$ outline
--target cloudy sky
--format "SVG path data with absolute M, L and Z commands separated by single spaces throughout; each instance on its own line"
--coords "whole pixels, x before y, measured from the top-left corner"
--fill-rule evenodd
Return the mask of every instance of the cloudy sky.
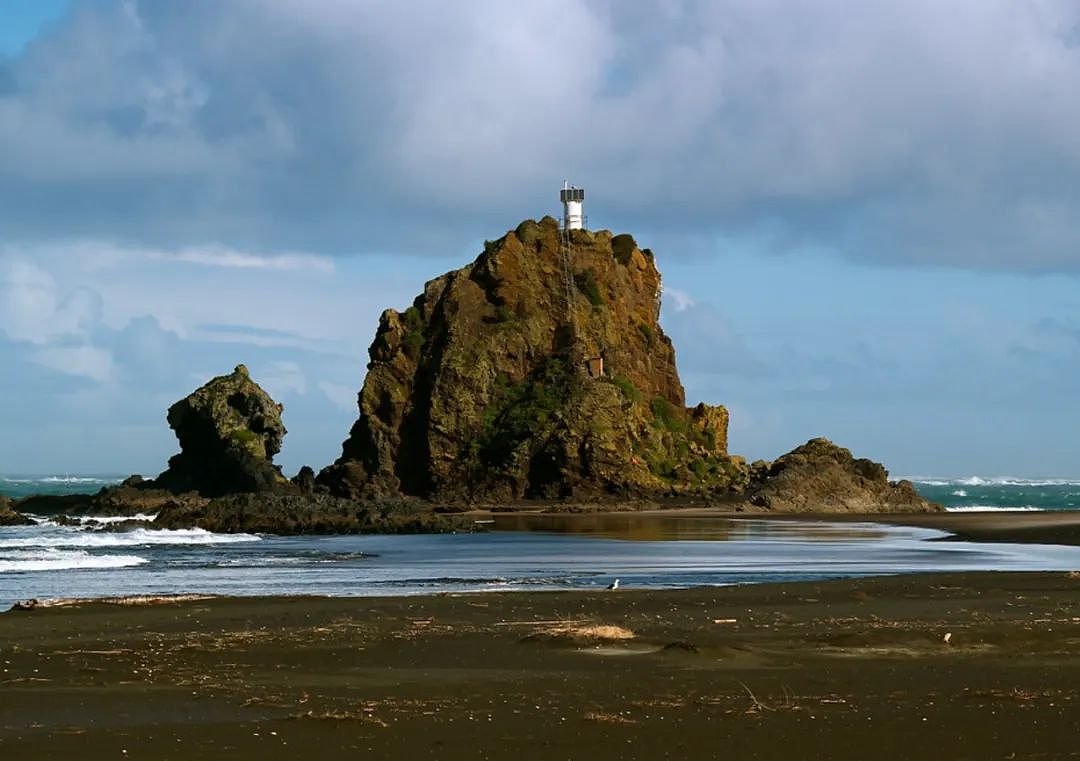
M 558 212 L 557 191 L 564 177 L 586 188 L 590 226 L 628 233 L 656 251 L 665 279 L 664 326 L 674 339 L 688 398 L 730 405 L 734 451 L 768 459 L 821 434 L 908 475 L 1080 476 L 1080 5 L 1073 0 L 633 0 L 470 1 L 416 0 L 0 0 L 0 473 L 158 472 L 177 447 L 163 417 L 168 404 L 241 361 L 286 408 L 285 470 L 332 461 L 353 419 L 371 338 L 382 307 L 407 305 L 425 280 L 471 260 L 482 244 L 527 218 Z

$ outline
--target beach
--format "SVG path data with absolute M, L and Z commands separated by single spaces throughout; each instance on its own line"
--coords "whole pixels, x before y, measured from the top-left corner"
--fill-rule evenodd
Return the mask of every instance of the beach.
M 656 591 L 498 593 L 376 598 L 212 598 L 118 604 L 97 601 L 0 615 L 4 709 L 0 723 L 0 750 L 5 758 L 282 758 L 363 755 L 370 758 L 737 758 L 756 759 L 835 758 L 1059 759 L 1076 756 L 1075 718 L 1079 691 L 1080 579 L 1073 573 L 983 573 L 922 575 Z

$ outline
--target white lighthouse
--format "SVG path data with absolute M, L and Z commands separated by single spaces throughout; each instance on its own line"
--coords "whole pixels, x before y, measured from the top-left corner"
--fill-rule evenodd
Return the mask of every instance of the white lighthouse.
M 584 217 L 582 209 L 584 198 L 584 189 L 575 187 L 564 181 L 564 186 L 560 193 L 560 199 L 564 207 L 563 223 L 566 230 L 582 229 L 584 225 Z

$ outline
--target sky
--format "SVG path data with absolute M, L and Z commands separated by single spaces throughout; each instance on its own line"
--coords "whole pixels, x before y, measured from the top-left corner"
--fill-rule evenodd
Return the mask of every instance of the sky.
M 673 340 L 688 400 L 724 404 L 732 410 L 731 449 L 752 459 L 772 459 L 814 436 L 825 436 L 904 475 L 1080 476 L 1076 429 L 1080 406 L 1080 5 L 1072 0 L 562 0 L 385 3 L 372 0 L 0 0 L 0 474 L 159 472 L 178 447 L 163 418 L 169 404 L 242 361 L 285 409 L 284 471 L 332 462 L 352 423 L 379 312 L 408 305 L 426 280 L 464 264 L 520 220 L 556 213 L 563 179 L 585 188 L 589 228 L 628 232 L 655 252 L 665 281 L 662 324 Z

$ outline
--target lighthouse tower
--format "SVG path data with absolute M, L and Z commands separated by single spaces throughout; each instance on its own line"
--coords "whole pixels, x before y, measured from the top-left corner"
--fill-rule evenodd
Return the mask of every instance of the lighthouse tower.
M 564 207 L 563 224 L 565 230 L 583 229 L 584 225 L 584 217 L 582 209 L 584 198 L 584 189 L 572 186 L 565 182 L 560 192 L 560 199 Z

